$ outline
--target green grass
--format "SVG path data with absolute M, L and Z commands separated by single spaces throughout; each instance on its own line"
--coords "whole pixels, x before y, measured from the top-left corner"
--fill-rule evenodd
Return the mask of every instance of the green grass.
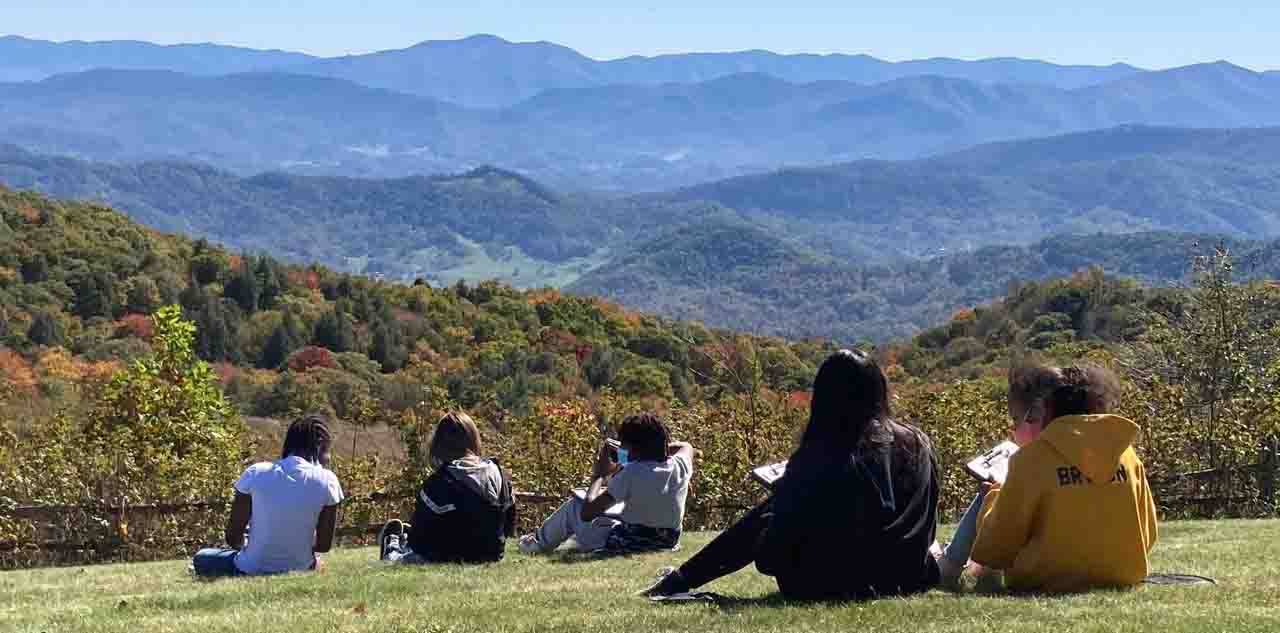
M 707 534 L 688 535 L 681 553 L 587 562 L 510 554 L 502 564 L 471 568 L 451 566 L 406 567 L 378 564 L 371 549 L 342 550 L 329 555 L 324 573 L 202 582 L 187 576 L 186 561 L 0 572 L 0 630 L 7 633 L 148 632 L 168 631 L 304 633 L 308 632 L 633 631 L 696 631 L 700 633 L 767 631 L 852 631 L 969 632 L 1158 631 L 1165 633 L 1212 631 L 1280 631 L 1280 521 L 1173 522 L 1164 526 L 1154 559 L 1155 571 L 1198 573 L 1217 577 L 1219 586 L 1148 586 L 1129 591 L 1104 591 L 1068 597 L 959 597 L 936 591 L 920 597 L 838 605 L 788 605 L 776 597 L 772 580 L 749 569 L 719 581 L 708 588 L 742 599 L 724 607 L 706 604 L 656 605 L 634 596 L 658 567 L 681 561 L 711 537 Z

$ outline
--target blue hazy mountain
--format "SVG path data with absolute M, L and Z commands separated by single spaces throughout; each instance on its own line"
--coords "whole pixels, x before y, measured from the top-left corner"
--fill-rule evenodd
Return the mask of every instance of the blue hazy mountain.
M 0 81 L 30 81 L 43 79 L 53 75 L 103 68 L 146 70 L 168 70 L 193 74 L 211 75 L 255 71 L 306 63 L 314 58 L 305 54 L 276 50 L 261 50 L 204 43 L 161 45 L 140 41 L 55 42 L 12 36 L 0 37 Z

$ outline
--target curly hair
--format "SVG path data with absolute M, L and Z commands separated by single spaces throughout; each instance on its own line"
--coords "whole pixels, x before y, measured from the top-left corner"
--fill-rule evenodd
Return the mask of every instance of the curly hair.
M 1022 365 L 1012 368 L 1008 375 L 1008 398 L 1009 402 L 1025 407 L 1029 406 L 1039 401 L 1047 400 L 1062 383 L 1063 377 L 1063 370 L 1057 367 L 1044 365 Z
M 1079 364 L 1062 369 L 1062 380 L 1048 397 L 1055 416 L 1098 414 L 1110 412 L 1120 392 L 1120 382 L 1110 370 L 1091 364 Z
M 667 426 L 659 416 L 653 413 L 642 413 L 626 417 L 619 425 L 618 434 L 619 441 L 632 446 L 633 458 L 637 461 L 656 461 L 664 459 L 667 455 L 667 450 L 670 443 L 670 434 Z

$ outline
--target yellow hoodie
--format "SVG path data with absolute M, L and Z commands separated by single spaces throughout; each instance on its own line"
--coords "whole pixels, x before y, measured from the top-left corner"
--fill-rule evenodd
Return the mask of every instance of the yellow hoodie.
M 1005 484 L 991 488 L 979 517 L 978 531 L 971 558 L 986 567 L 1005 570 L 1007 587 L 1020 591 L 1071 592 L 1097 587 L 1137 585 L 1148 573 L 1148 554 L 1157 539 L 1157 517 L 1143 465 L 1131 446 L 1139 428 L 1131 421 L 1118 415 L 1084 415 L 1059 417 L 1048 424 L 1038 438 L 1012 456 Z

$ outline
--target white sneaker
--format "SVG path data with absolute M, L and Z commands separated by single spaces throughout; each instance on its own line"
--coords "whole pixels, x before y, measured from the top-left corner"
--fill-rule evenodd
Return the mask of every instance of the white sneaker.
M 530 533 L 519 538 L 518 547 L 522 553 L 530 555 L 535 555 L 543 553 L 544 549 L 538 541 L 536 534 Z
M 405 532 L 404 523 L 397 519 L 392 519 L 386 523 L 380 531 L 379 536 L 379 560 L 387 560 L 388 554 L 392 551 L 398 551 Z

